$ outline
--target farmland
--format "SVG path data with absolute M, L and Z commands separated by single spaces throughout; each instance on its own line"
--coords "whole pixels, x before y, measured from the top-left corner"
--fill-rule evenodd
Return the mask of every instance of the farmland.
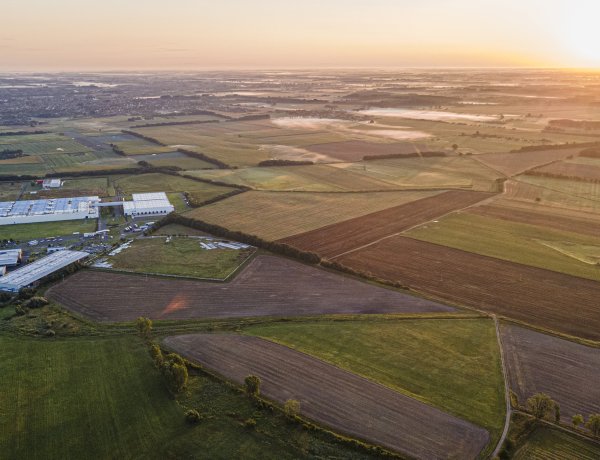
M 592 181 L 600 181 L 600 166 L 588 164 L 582 164 L 563 161 L 558 161 L 541 167 L 529 172 L 528 174 L 533 175 L 556 177 L 563 177 L 577 180 Z
M 274 343 L 253 337 L 229 335 L 204 335 L 200 334 L 165 338 L 165 345 L 240 384 L 248 374 L 258 375 L 262 381 L 262 394 L 282 404 L 289 398 L 299 400 L 301 413 L 339 431 L 383 445 L 411 456 L 426 458 L 446 458 L 450 455 L 462 458 L 475 458 L 488 441 L 488 433 L 484 430 L 380 385 L 306 355 Z
M 495 153 L 476 156 L 478 160 L 490 167 L 501 172 L 507 176 L 513 176 L 522 173 L 527 170 L 538 167 L 551 162 L 564 159 L 571 156 L 576 155 L 583 149 L 579 148 L 566 148 L 564 149 L 555 149 L 509 153 Z
M 393 290 L 375 286 L 343 276 L 277 257 L 261 255 L 256 257 L 229 283 L 219 283 L 110 273 L 86 270 L 77 273 L 63 282 L 49 289 L 46 295 L 73 311 L 98 321 L 108 322 L 131 321 L 142 315 L 155 319 L 217 318 L 265 316 L 301 316 L 323 314 L 350 313 L 371 314 L 380 313 L 447 312 L 455 309 Z
M 590 213 L 592 217 L 600 211 L 600 191 L 599 184 L 563 179 L 557 179 L 533 176 L 519 176 L 517 180 L 510 180 L 505 183 L 505 197 L 511 200 L 520 201 L 528 203 L 537 203 L 548 206 Z
M 375 191 L 401 189 L 396 185 L 382 180 L 355 173 L 351 171 L 341 170 L 328 165 L 314 165 L 312 166 L 272 167 L 262 168 L 247 168 L 232 170 L 190 171 L 185 173 L 205 179 L 216 180 L 233 184 L 246 186 L 258 190 L 295 191 L 325 192 L 346 191 Z
M 596 265 L 600 258 L 600 235 L 597 231 L 595 236 L 583 235 L 569 231 L 562 231 L 546 227 L 498 219 L 477 214 L 472 214 L 468 211 L 454 214 L 444 217 L 438 222 L 431 222 L 405 233 L 410 237 L 466 251 L 577 276 L 600 281 L 600 271 Z
M 116 255 L 108 258 L 108 262 L 116 269 L 134 272 L 184 276 L 189 277 L 223 279 L 230 275 L 249 255 L 249 251 L 245 250 L 241 251 L 225 249 L 204 250 L 200 247 L 199 240 L 194 238 L 173 238 L 167 243 L 163 237 L 138 239 L 132 243 L 132 246 Z
M 3 365 L 0 381 L 3 388 L 0 398 L 3 414 L 0 418 L 0 448 L 4 456 L 11 458 L 89 458 L 91 451 L 96 458 L 131 458 L 141 456 L 148 458 L 180 458 L 186 455 L 215 458 L 254 458 L 266 451 L 275 458 L 296 459 L 307 447 L 321 455 L 354 459 L 372 458 L 365 452 L 360 452 L 319 434 L 299 431 L 287 423 L 284 417 L 259 410 L 245 397 L 220 382 L 202 375 L 190 375 L 187 393 L 174 402 L 140 340 L 128 337 L 62 339 L 57 341 L 44 341 L 27 338 L 15 338 L 4 335 L 0 339 L 0 355 Z M 208 419 L 193 428 L 185 423 L 183 407 L 197 407 Z M 233 411 L 244 419 L 254 416 L 258 423 L 256 432 L 243 431 L 239 421 L 226 414 Z
M 12 239 L 20 241 L 26 241 L 38 238 L 52 237 L 70 235 L 75 232 L 94 232 L 97 228 L 96 220 L 71 220 L 69 221 L 62 221 L 27 224 L 6 225 L 0 226 L 0 240 L 5 239 Z
M 468 306 L 499 314 L 540 327 L 593 340 L 600 340 L 600 316 L 597 298 L 600 293 L 600 283 L 585 279 L 527 266 L 398 236 L 384 240 L 367 248 L 340 257 L 338 261 L 354 269 L 370 272 L 382 278 L 400 282 L 417 290 Z
M 120 193 L 124 195 L 129 195 L 133 193 L 142 193 L 156 191 L 158 187 L 163 192 L 194 192 L 206 197 L 205 199 L 211 198 L 232 191 L 229 188 L 200 182 L 175 175 L 170 175 L 158 173 L 151 173 L 147 174 L 143 174 L 111 177 L 111 185 Z
M 346 141 L 342 142 L 335 142 L 324 144 L 309 145 L 308 150 L 331 157 L 335 159 L 347 162 L 363 160 L 365 156 L 381 155 L 400 154 L 406 155 L 430 151 L 430 149 L 424 144 L 419 144 L 408 142 L 380 143 L 361 141 Z
M 503 421 L 503 386 L 496 335 L 492 321 L 486 318 L 474 319 L 425 319 L 407 320 L 281 323 L 274 323 L 250 327 L 244 332 L 268 339 L 313 356 L 441 409 L 490 430 L 493 438 L 500 433 Z
M 248 233 L 270 240 L 275 240 L 302 233 L 327 225 L 339 222 L 437 194 L 440 191 L 413 191 L 357 193 L 319 193 L 250 191 L 214 204 L 190 211 L 187 216 Z
M 513 458 L 516 460 L 594 460 L 600 457 L 600 446 L 564 432 L 554 429 L 546 427 L 539 427 L 527 438 L 523 446 L 518 449 Z
M 398 233 L 420 224 L 424 223 L 453 211 L 468 207 L 493 195 L 480 192 L 458 191 L 450 191 L 399 206 L 345 221 L 281 240 L 283 242 L 301 249 L 317 253 L 322 256 L 330 258 L 337 256 L 345 252 Z
M 367 161 L 352 163 L 338 163 L 331 165 L 338 168 L 375 179 L 383 180 L 404 188 L 443 188 L 447 189 L 460 188 L 484 191 L 498 191 L 497 180 L 503 176 L 469 156 L 452 156 L 450 157 L 435 157 L 409 158 Z
M 600 350 L 520 327 L 506 324 L 501 327 L 501 335 L 509 372 L 511 389 L 516 393 L 521 404 L 525 404 L 526 399 L 540 391 L 547 394 L 560 404 L 562 414 L 568 421 L 575 414 L 588 414 L 600 412 L 600 388 L 592 383 L 600 380 Z

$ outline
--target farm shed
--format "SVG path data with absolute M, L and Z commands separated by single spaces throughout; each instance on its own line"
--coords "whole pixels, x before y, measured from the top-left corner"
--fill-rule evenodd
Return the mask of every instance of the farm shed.
M 18 292 L 22 288 L 26 287 L 43 278 L 63 268 L 88 256 L 89 252 L 64 250 L 53 253 L 24 266 L 0 278 L 0 291 Z

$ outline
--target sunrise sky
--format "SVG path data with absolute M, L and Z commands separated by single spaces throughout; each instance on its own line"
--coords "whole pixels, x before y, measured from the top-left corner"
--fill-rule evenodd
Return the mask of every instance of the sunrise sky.
M 174 69 L 324 67 L 468 67 L 489 66 L 600 67 L 600 0 L 313 0 L 84 0 L 2 0 L 0 7 L 0 71 L 34 70 L 59 70 Z

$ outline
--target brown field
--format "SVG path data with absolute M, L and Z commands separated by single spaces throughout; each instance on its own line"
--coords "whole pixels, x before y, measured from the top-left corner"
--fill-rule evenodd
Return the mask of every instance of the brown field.
M 531 171 L 531 175 L 539 175 L 548 174 L 554 176 L 559 176 L 568 178 L 595 181 L 600 181 L 600 166 L 596 166 L 588 164 L 571 163 L 563 161 L 556 162 L 546 165 Z
M 553 149 L 538 151 L 511 153 L 493 153 L 477 155 L 475 158 L 490 167 L 508 176 L 513 176 L 521 173 L 527 170 L 558 160 L 562 160 L 572 155 L 575 156 L 583 149 L 580 148 L 567 148 L 563 149 Z
M 335 142 L 323 144 L 318 144 L 307 146 L 306 149 L 344 161 L 357 161 L 362 160 L 364 156 L 377 155 L 402 154 L 407 155 L 431 150 L 426 145 L 407 142 L 385 143 L 378 143 L 362 141 L 344 141 L 342 142 Z
M 457 190 L 444 193 L 387 209 L 287 238 L 279 241 L 301 249 L 317 253 L 324 257 L 332 258 L 345 252 L 373 242 L 385 237 L 393 235 L 446 214 L 450 212 L 470 206 L 493 195 L 489 193 Z
M 592 217 L 600 211 L 600 184 L 562 179 L 556 179 L 533 176 L 519 176 L 519 180 L 509 180 L 505 182 L 505 190 L 503 196 L 511 200 L 532 203 L 575 211 L 588 212 Z
M 600 306 L 597 301 L 600 294 L 600 283 L 585 279 L 480 255 L 400 236 L 395 236 L 361 250 L 350 253 L 337 259 L 341 263 L 352 268 L 368 272 L 385 279 L 400 282 L 418 290 L 467 306 L 495 313 L 541 327 L 593 340 L 600 340 Z
M 428 312 L 447 312 L 455 309 L 424 299 L 415 297 L 393 290 L 375 286 L 340 275 L 279 257 L 261 255 L 253 259 L 233 281 L 226 283 L 207 282 L 179 279 L 129 275 L 88 270 L 79 272 L 49 289 L 45 295 L 70 309 L 98 321 L 116 322 L 133 320 L 140 316 L 156 319 L 221 318 L 230 317 L 277 316 L 297 316 L 346 313 L 350 314 Z
M 459 458 L 464 459 L 474 459 L 489 441 L 488 431 L 364 378 L 287 347 L 255 337 L 219 334 L 197 334 L 169 337 L 164 340 L 166 346 L 240 384 L 248 374 L 257 375 L 261 380 L 261 393 L 268 398 L 282 404 L 289 399 L 299 400 L 301 414 L 338 431 L 398 451 L 414 458 L 429 459 Z
M 600 350 L 513 325 L 502 325 L 501 330 L 502 343 L 507 359 L 511 389 L 517 394 L 520 404 L 525 404 L 527 398 L 536 393 L 545 392 L 560 404 L 562 416 L 568 420 L 575 414 L 587 415 L 600 412 L 600 377 Z
M 492 205 L 483 205 L 470 208 L 467 212 L 493 218 L 545 227 L 563 231 L 568 231 L 598 237 L 600 222 L 592 220 L 586 220 L 580 217 L 553 214 L 551 209 L 545 209 L 540 205 L 538 209 L 512 208 L 494 204 Z

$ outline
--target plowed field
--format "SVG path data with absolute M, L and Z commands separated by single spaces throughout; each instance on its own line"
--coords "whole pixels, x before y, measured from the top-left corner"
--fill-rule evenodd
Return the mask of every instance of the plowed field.
M 447 312 L 455 309 L 424 299 L 410 296 L 397 291 L 378 287 L 343 276 L 285 259 L 272 256 L 257 256 L 233 281 L 226 283 L 216 283 L 179 279 L 129 275 L 87 270 L 79 272 L 47 291 L 47 296 L 74 311 L 96 320 L 112 322 L 133 320 L 140 316 L 159 319 L 215 318 L 265 316 L 293 316 L 346 313 L 350 314 L 428 312 Z
M 261 394 L 282 404 L 289 399 L 297 399 L 301 405 L 300 410 L 302 414 L 339 431 L 422 459 L 475 458 L 488 441 L 488 431 L 359 376 L 287 347 L 255 337 L 228 335 L 195 334 L 165 338 L 165 343 L 168 347 L 238 383 L 242 383 L 247 374 L 257 375 L 261 380 Z

